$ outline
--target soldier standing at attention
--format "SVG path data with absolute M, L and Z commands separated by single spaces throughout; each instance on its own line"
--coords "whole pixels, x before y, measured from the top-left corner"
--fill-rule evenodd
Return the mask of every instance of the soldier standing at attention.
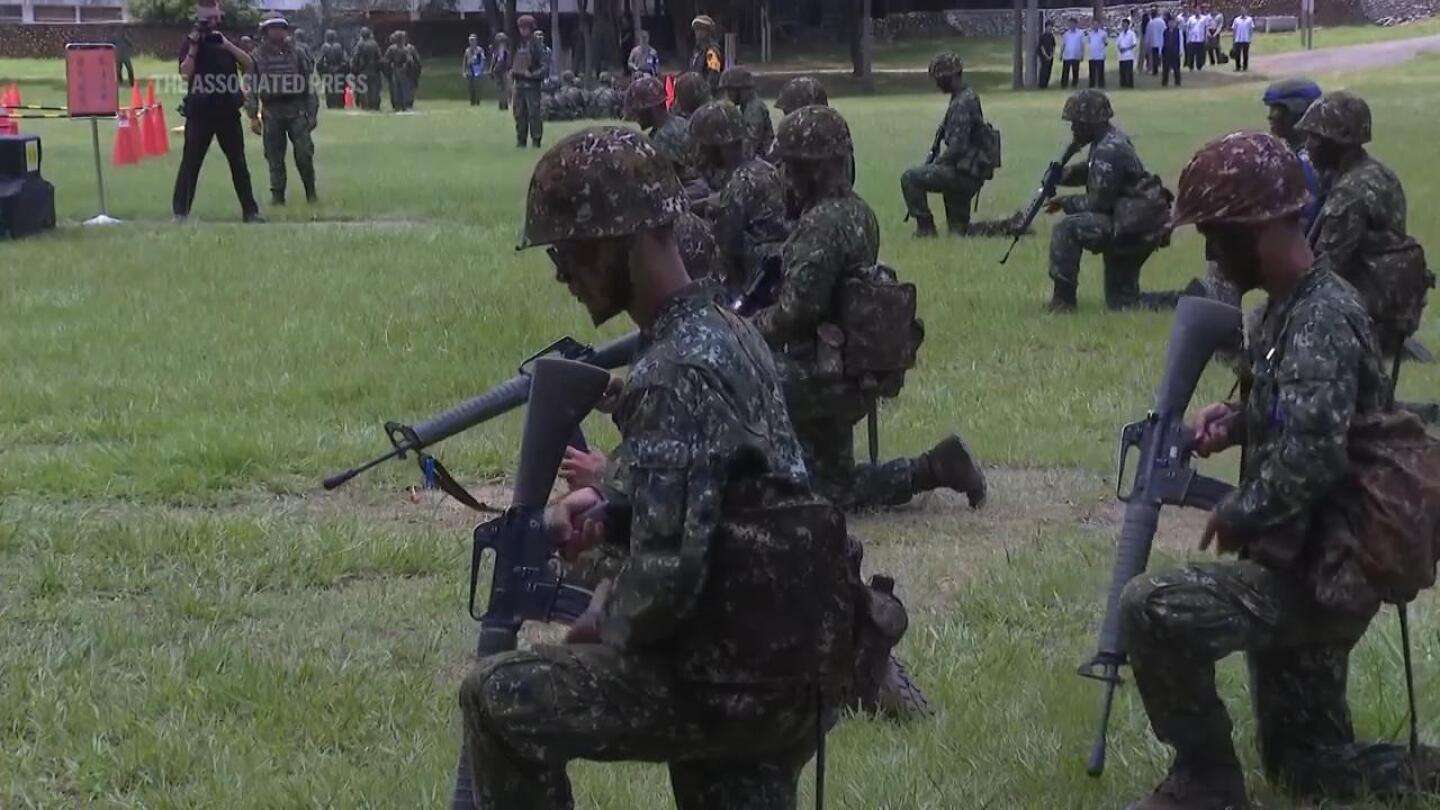
M 751 152 L 748 129 L 741 113 L 734 105 L 724 102 L 711 102 L 700 108 L 690 120 L 690 133 L 697 150 L 697 167 L 709 186 L 717 191 L 704 201 L 703 213 L 711 222 L 724 269 L 723 282 L 731 293 L 739 293 L 757 273 L 763 261 L 778 255 L 788 233 L 782 182 L 775 168 Z
M 312 134 L 318 123 L 318 99 L 310 82 L 314 67 L 307 54 L 289 39 L 287 20 L 272 11 L 260 24 L 262 41 L 256 48 L 250 70 L 245 104 L 252 131 L 263 136 L 264 151 L 269 169 L 272 205 L 285 205 L 287 178 L 285 156 L 288 143 L 293 146 L 295 164 L 304 188 L 307 201 L 314 204 L 317 200 Z
M 774 130 L 768 107 L 759 97 L 755 89 L 754 80 L 749 70 L 737 67 L 726 70 L 721 76 L 720 85 L 731 102 L 739 109 L 746 128 L 748 138 L 754 154 L 762 157 L 769 154 L 773 146 Z
M 1196 565 L 1135 577 L 1121 599 L 1123 635 L 1137 687 L 1156 737 L 1176 750 L 1168 776 L 1131 810 L 1209 810 L 1249 808 L 1244 776 L 1231 739 L 1232 724 L 1215 686 L 1215 662 L 1237 651 L 1247 655 L 1260 758 L 1268 779 L 1307 805 L 1357 797 L 1382 798 L 1435 788 L 1435 750 L 1425 746 L 1414 761 L 1401 745 L 1356 742 L 1346 695 L 1348 657 L 1378 608 L 1379 599 L 1362 581 L 1337 576 L 1324 529 L 1327 502 L 1353 491 L 1342 483 L 1351 465 L 1346 451 L 1352 423 L 1389 410 L 1390 387 L 1365 309 L 1352 288 L 1313 258 L 1298 216 L 1309 198 L 1299 162 L 1287 144 L 1265 133 L 1236 133 L 1205 145 L 1182 172 L 1174 224 L 1195 224 L 1221 256 L 1221 268 L 1241 290 L 1264 288 L 1269 299 L 1247 351 L 1255 379 L 1243 403 L 1217 403 L 1199 411 L 1194 430 L 1196 449 L 1202 457 L 1239 444 L 1245 449 L 1240 485 L 1213 510 L 1199 547 L 1239 555 L 1237 562 Z
M 693 19 L 691 26 L 695 42 L 688 66 L 688 72 L 700 74 L 706 81 L 713 95 L 718 91 L 718 83 L 724 67 L 724 57 L 715 42 L 715 23 L 711 17 L 702 14 Z
M 1103 255 L 1106 305 L 1113 310 L 1139 307 L 1160 308 L 1173 307 L 1177 297 L 1174 293 L 1140 294 L 1139 277 L 1142 266 L 1155 249 L 1168 242 L 1169 192 L 1145 169 L 1129 137 L 1111 123 L 1113 112 L 1108 98 L 1102 91 L 1086 89 L 1071 95 L 1063 109 L 1062 118 L 1071 124 L 1074 148 L 1091 147 L 1086 162 L 1067 166 L 1061 179 L 1060 186 L 1085 186 L 1086 193 L 1058 197 L 1046 203 L 1045 212 L 1066 214 L 1052 231 L 1050 247 L 1050 273 L 1055 288 L 1047 309 L 1053 313 L 1075 312 L 1079 269 L 1084 250 Z
M 551 508 L 546 523 L 560 545 L 603 550 L 610 567 L 587 612 L 569 628 L 564 645 L 538 645 L 481 659 L 470 668 L 460 692 L 478 809 L 568 808 L 574 803 L 565 765 L 576 759 L 666 762 L 677 807 L 795 807 L 800 771 L 815 749 L 824 696 L 844 687 L 851 674 L 856 612 L 864 589 L 850 566 L 843 516 L 811 494 L 798 442 L 787 417 L 772 355 L 753 327 L 718 303 L 712 286 L 690 281 L 675 241 L 672 223 L 687 208 L 684 193 L 665 160 L 634 129 L 599 126 L 566 137 L 541 160 L 531 180 L 522 246 L 553 245 L 557 274 L 598 325 L 626 312 L 645 337 L 614 410 L 621 439 L 612 472 L 600 487 L 576 489 Z M 629 515 L 624 527 L 587 517 L 600 507 Z
M 513 92 L 510 73 L 512 65 L 508 36 L 502 32 L 495 35 L 491 53 L 489 71 L 497 86 L 498 108 L 503 111 L 509 109 L 511 96 Z
M 1078 88 L 1079 82 L 1079 66 L 1084 54 L 1086 39 L 1086 34 L 1078 28 L 1078 23 L 1076 17 L 1068 17 L 1066 30 L 1062 33 L 1061 42 L 1062 71 L 1061 82 L 1061 89 L 1067 89 L 1073 86 Z
M 481 97 L 481 84 L 486 73 L 486 55 L 483 48 L 479 43 L 477 35 L 471 34 L 468 38 L 468 43 L 462 57 L 462 77 L 466 80 L 470 106 L 479 106 Z
M 633 81 L 627 90 L 625 104 L 627 116 L 645 130 L 651 142 L 663 158 L 670 162 L 686 191 L 691 200 L 702 199 L 711 192 L 696 171 L 694 149 L 690 139 L 688 119 L 671 113 L 666 109 L 664 88 L 657 78 L 643 75 Z
M 323 86 L 327 109 L 343 109 L 345 78 L 348 68 L 349 61 L 336 31 L 332 29 L 325 32 L 325 41 L 321 48 L 319 61 L 317 67 Z
M 712 100 L 709 84 L 701 74 L 693 73 L 683 73 L 675 82 L 675 101 L 673 109 L 674 113 L 687 118 L 702 106 Z
M 900 459 L 877 465 L 854 463 L 853 427 L 868 414 L 874 398 L 827 360 L 838 337 L 831 333 L 841 321 L 837 309 L 843 282 L 852 274 L 876 264 L 880 235 L 874 210 L 854 192 L 849 172 L 853 151 L 848 125 L 840 114 L 830 107 L 809 106 L 787 115 L 777 132 L 778 150 L 804 212 L 781 251 L 785 275 L 775 303 L 757 312 L 752 319 L 777 356 L 791 417 L 805 452 L 805 463 L 819 492 L 847 509 L 904 504 L 918 493 L 944 487 L 965 493 L 972 506 L 978 506 L 986 496 L 985 476 L 960 437 L 952 435 L 918 458 Z M 891 329 L 910 328 L 908 324 L 886 324 Z
M 360 107 L 366 110 L 379 111 L 381 102 L 382 68 L 382 53 L 369 28 L 361 28 L 359 40 L 352 55 L 352 71 L 356 76 L 358 85 L 357 92 Z
M 935 146 L 924 165 L 912 167 L 902 174 L 900 184 L 908 215 L 916 221 L 915 237 L 935 237 L 937 233 L 928 200 L 928 193 L 941 193 L 944 201 L 948 232 L 952 235 L 964 236 L 970 233 L 971 203 L 985 181 L 993 176 L 994 164 L 984 153 L 981 142 L 981 131 L 985 124 L 980 100 L 973 88 L 963 82 L 963 63 L 954 52 L 944 52 L 931 59 L 928 72 L 940 91 L 949 95 L 949 103 L 936 136 Z
M 524 148 L 528 137 L 535 148 L 540 148 L 543 135 L 543 116 L 541 108 L 541 85 L 550 73 L 550 51 L 538 37 L 534 17 L 528 14 L 519 16 L 516 23 L 520 41 L 514 54 L 510 76 L 514 87 L 513 112 L 516 123 L 517 148 Z
M 403 63 L 407 57 L 399 46 L 399 31 L 393 31 L 388 39 L 388 44 L 382 57 L 381 67 L 388 84 L 390 105 L 393 112 L 401 112 L 404 108 L 403 92 L 401 85 L 403 79 L 396 66 Z

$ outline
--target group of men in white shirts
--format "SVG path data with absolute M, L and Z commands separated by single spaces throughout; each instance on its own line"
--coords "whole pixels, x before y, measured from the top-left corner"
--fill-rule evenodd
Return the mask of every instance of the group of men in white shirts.
M 1172 72 L 1176 86 L 1180 85 L 1180 65 L 1182 56 L 1187 70 L 1202 70 L 1206 64 L 1215 65 L 1225 62 L 1220 42 L 1225 25 L 1224 14 L 1197 5 L 1191 9 L 1162 14 L 1155 6 L 1142 18 L 1141 28 L 1137 31 L 1129 18 L 1123 20 L 1114 40 L 1119 60 L 1120 88 L 1134 88 L 1135 64 L 1138 59 L 1154 76 L 1164 72 L 1163 83 L 1168 86 Z M 1110 34 L 1098 18 L 1092 20 L 1088 28 L 1081 29 L 1076 17 L 1069 17 L 1060 38 L 1059 47 L 1062 64 L 1061 88 L 1079 87 L 1081 61 L 1088 62 L 1088 87 L 1106 88 L 1105 71 Z M 1255 24 L 1247 9 L 1230 21 L 1235 41 L 1229 55 L 1235 71 L 1248 71 L 1249 55 Z M 1042 87 L 1047 87 L 1055 49 L 1054 38 L 1047 33 L 1036 53 Z

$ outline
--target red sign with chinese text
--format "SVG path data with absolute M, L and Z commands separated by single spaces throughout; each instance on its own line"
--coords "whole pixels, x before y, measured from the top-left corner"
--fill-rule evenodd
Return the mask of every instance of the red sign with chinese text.
M 118 81 L 115 52 L 112 44 L 95 44 L 78 43 L 66 45 L 67 105 L 70 118 L 97 117 L 114 117 L 118 110 Z

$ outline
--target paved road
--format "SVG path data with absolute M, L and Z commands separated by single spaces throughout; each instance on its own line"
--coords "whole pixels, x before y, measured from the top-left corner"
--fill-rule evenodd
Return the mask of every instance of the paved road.
M 1292 75 L 1370 69 L 1403 63 L 1423 53 L 1440 53 L 1440 34 L 1422 37 L 1270 55 L 1256 55 L 1252 60 L 1252 70 L 1273 77 Z

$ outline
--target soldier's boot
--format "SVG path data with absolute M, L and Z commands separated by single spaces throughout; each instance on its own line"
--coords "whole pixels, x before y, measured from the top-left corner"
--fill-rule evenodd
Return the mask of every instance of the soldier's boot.
M 930 713 L 928 702 L 903 664 L 893 655 L 893 650 L 908 628 L 908 617 L 903 604 L 894 594 L 894 579 L 876 574 L 866 591 L 867 602 L 857 642 L 855 672 L 853 692 L 846 701 L 848 708 L 868 715 L 901 721 L 920 719 Z
M 938 236 L 933 216 L 931 215 L 915 215 L 916 229 L 914 233 L 914 238 L 933 238 Z
M 963 237 L 970 235 L 971 224 L 969 215 L 968 206 L 963 205 L 959 206 L 962 210 L 953 212 L 951 205 L 946 204 L 946 213 L 947 233 L 952 236 Z
M 1077 312 L 1076 286 L 1055 281 L 1052 296 L 1046 307 L 1047 311 L 1053 314 L 1067 314 Z
M 969 447 L 959 435 L 951 434 L 921 455 L 915 467 L 912 485 L 916 492 L 924 492 L 943 487 L 965 494 L 971 507 L 976 509 L 983 504 L 987 495 L 987 484 L 985 475 Z
M 1130 806 L 1128 810 L 1247 810 L 1250 806 L 1246 793 L 1243 771 L 1232 753 L 1226 762 L 1194 762 L 1178 755 L 1165 778 L 1150 795 Z

